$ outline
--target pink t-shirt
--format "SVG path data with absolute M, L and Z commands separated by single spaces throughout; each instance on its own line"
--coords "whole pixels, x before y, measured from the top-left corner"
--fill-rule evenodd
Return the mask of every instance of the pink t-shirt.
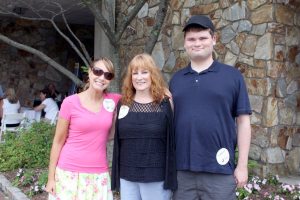
M 119 94 L 111 93 L 106 93 L 103 102 L 100 112 L 95 113 L 88 110 L 81 105 L 79 97 L 77 94 L 67 97 L 63 102 L 58 116 L 69 121 L 69 132 L 65 143 L 61 151 L 57 166 L 64 170 L 86 173 L 100 173 L 108 171 L 108 165 L 106 155 L 106 145 L 110 128 L 111 128 L 114 110 L 121 96 Z

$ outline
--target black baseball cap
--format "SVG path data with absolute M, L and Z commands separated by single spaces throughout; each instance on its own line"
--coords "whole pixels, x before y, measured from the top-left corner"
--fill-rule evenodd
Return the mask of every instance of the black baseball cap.
M 211 29 L 214 33 L 215 29 L 214 26 L 211 20 L 211 19 L 204 15 L 195 15 L 191 17 L 190 18 L 185 25 L 183 29 L 183 32 L 185 32 L 188 27 L 192 25 L 198 25 L 202 27 Z

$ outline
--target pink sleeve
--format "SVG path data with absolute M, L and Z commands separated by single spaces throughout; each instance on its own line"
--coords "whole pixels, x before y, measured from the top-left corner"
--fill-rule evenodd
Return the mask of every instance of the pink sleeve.
M 117 106 L 119 100 L 121 99 L 121 95 L 117 93 L 110 93 L 110 96 L 114 101 Z
M 65 98 L 62 103 L 61 106 L 59 113 L 59 117 L 60 117 L 69 121 L 70 121 L 71 115 L 72 102 L 72 98 L 71 98 L 72 96 Z
M 114 95 L 115 101 L 117 104 L 118 102 L 121 98 L 121 95 L 116 93 Z

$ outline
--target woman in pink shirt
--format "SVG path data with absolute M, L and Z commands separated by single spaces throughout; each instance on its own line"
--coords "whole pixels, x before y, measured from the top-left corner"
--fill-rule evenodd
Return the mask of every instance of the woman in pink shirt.
M 67 97 L 62 103 L 57 124 L 56 131 L 51 151 L 49 168 L 48 181 L 46 189 L 49 194 L 49 199 L 62 199 L 67 200 L 71 199 L 90 200 L 98 199 L 109 200 L 113 199 L 110 183 L 106 153 L 106 144 L 110 134 L 114 132 L 114 128 L 113 123 L 115 107 L 120 98 L 120 94 L 108 93 L 106 90 L 110 82 L 114 76 L 114 70 L 111 61 L 106 58 L 93 61 L 88 71 L 89 79 L 89 85 L 88 89 L 80 93 Z

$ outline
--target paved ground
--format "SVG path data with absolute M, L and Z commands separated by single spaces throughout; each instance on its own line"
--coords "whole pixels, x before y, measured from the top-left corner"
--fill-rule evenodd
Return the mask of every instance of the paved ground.
M 21 192 L 21 190 L 11 185 L 11 184 L 0 172 L 0 200 L 29 200 L 25 194 Z M 5 191 L 5 196 L 4 193 L 2 191 Z
M 8 197 L 4 195 L 4 194 L 0 189 L 0 200 L 8 200 Z

